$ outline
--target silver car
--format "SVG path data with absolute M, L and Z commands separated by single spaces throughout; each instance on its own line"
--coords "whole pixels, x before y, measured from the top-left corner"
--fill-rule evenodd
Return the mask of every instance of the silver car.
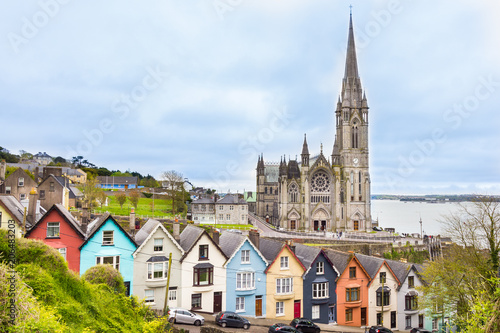
M 204 317 L 201 316 L 190 311 L 186 309 L 180 308 L 169 308 L 168 314 L 168 318 L 169 322 L 174 323 L 193 324 L 197 326 L 199 326 L 204 324 Z

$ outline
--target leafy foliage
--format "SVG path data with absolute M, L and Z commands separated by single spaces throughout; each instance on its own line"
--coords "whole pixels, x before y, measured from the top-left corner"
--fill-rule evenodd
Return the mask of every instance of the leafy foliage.
M 141 197 L 141 193 L 139 191 L 135 190 L 133 191 L 131 191 L 129 195 L 129 200 L 136 210 L 140 197 Z
M 121 209 L 123 209 L 123 206 L 127 199 L 127 195 L 124 193 L 119 193 L 115 195 L 115 197 L 120 206 Z
M 126 294 L 126 289 L 122 275 L 114 268 L 110 265 L 97 265 L 90 268 L 82 275 L 82 279 L 90 283 L 95 284 L 104 284 L 108 286 L 113 290 L 118 293 Z
M 153 312 L 135 297 L 128 297 L 120 292 L 115 292 L 108 284 L 95 284 L 87 282 L 73 272 L 68 270 L 67 263 L 57 251 L 39 241 L 23 239 L 17 239 L 15 243 L 17 280 L 15 285 L 17 314 L 15 327 L 8 322 L 10 310 L 8 306 L 9 296 L 5 294 L 10 286 L 8 271 L 4 263 L 0 264 L 0 332 L 130 332 L 136 332 L 151 331 L 152 328 L 165 327 L 163 319 L 156 319 Z M 10 250 L 6 231 L 0 229 L 0 258 L 8 258 Z

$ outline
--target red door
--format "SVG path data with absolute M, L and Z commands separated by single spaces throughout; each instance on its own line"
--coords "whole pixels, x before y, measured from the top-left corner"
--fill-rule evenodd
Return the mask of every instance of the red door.
M 300 300 L 296 300 L 295 302 L 294 300 L 294 318 L 300 318 L 301 316 L 301 302 Z

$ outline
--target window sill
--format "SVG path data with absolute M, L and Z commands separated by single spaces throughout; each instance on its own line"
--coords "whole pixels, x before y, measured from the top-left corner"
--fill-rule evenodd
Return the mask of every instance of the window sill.
M 102 246 L 115 246 L 115 244 L 102 244 Z
M 56 236 L 58 237 L 46 237 L 46 239 L 60 239 L 60 236 Z
M 210 259 L 208 258 L 199 258 L 199 261 L 207 261 Z

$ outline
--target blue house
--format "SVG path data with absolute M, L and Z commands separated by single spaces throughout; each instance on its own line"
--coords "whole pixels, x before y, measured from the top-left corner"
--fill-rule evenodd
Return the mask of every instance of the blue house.
M 116 221 L 108 212 L 89 224 L 87 228 L 87 236 L 85 241 L 80 247 L 80 275 L 93 266 L 100 264 L 110 264 L 122 274 L 127 290 L 127 295 L 131 294 L 132 290 L 134 261 L 132 255 L 137 247 L 136 243 L 131 237 Z
M 306 269 L 303 278 L 303 301 L 304 307 L 303 312 L 303 316 L 316 322 L 325 324 L 332 323 L 337 321 L 337 310 L 336 283 L 339 273 L 323 250 L 319 248 L 297 244 L 295 246 L 295 253 Z
M 219 245 L 228 258 L 224 266 L 226 270 L 226 310 L 233 311 L 245 316 L 262 317 L 266 317 L 266 277 L 265 270 L 267 266 L 267 260 L 258 249 L 259 247 L 259 233 L 255 231 L 250 231 L 249 237 L 226 231 L 220 236 Z

